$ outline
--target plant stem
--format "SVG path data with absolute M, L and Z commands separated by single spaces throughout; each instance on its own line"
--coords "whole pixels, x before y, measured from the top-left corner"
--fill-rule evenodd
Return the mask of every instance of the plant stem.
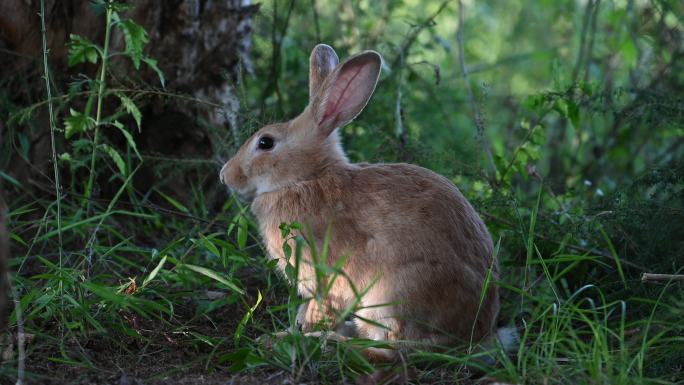
M 45 21 L 45 1 L 41 0 L 40 4 L 40 8 L 43 60 L 44 78 L 46 86 L 47 100 L 49 118 L 53 168 L 54 174 L 54 184 L 56 196 L 56 203 L 57 213 L 56 218 L 57 224 L 59 263 L 59 271 L 61 275 L 63 264 L 63 245 L 62 234 L 61 211 L 61 196 L 60 177 L 57 160 L 55 134 L 56 130 L 56 126 L 53 108 L 49 74 L 48 63 L 47 35 Z M 19 375 L 17 381 L 18 384 L 23 383 L 23 358 L 20 357 L 19 364 Z M 63 284 L 60 278 L 58 286 L 61 304 L 62 314 L 64 313 L 63 294 Z M 15 301 L 19 301 L 17 293 Z M 20 347 L 23 351 L 23 347 Z
M 112 15 L 113 11 L 111 7 L 107 7 L 106 16 L 105 37 L 101 68 L 98 84 L 97 106 L 94 132 L 93 145 L 91 157 L 90 170 L 88 182 L 86 188 L 85 197 L 90 198 L 92 194 L 92 190 L 94 182 L 96 157 L 99 138 L 99 128 L 101 121 L 102 104 L 103 104 L 105 85 L 105 79 L 109 46 Z
M 48 55 L 45 18 L 44 12 L 45 12 L 44 0 L 41 0 L 41 11 L 40 15 L 41 19 L 41 26 L 43 49 L 43 56 L 44 78 L 46 85 L 47 101 L 49 116 L 52 153 L 53 168 L 55 181 L 56 202 L 57 210 L 57 225 L 59 237 L 60 267 L 61 267 L 63 246 L 61 234 L 61 201 L 60 180 L 60 176 L 58 168 L 56 152 L 56 144 L 55 137 L 56 127 L 53 109 L 48 64 Z

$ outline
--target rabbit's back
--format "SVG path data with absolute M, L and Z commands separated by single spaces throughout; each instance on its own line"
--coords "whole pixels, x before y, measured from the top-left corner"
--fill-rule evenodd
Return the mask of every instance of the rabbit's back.
M 408 164 L 379 164 L 377 165 L 362 165 L 349 171 L 352 196 L 349 208 L 365 227 L 373 228 L 385 240 L 404 248 L 406 243 L 444 250 L 437 258 L 455 259 L 485 268 L 491 266 L 492 242 L 486 227 L 474 209 L 452 182 L 440 175 L 421 167 Z

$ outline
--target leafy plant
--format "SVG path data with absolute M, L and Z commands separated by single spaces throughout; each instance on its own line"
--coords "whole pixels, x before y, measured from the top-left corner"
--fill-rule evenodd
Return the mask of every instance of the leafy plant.
M 144 62 L 159 74 L 160 82 L 164 83 L 163 75 L 156 65 L 156 61 L 144 55 L 143 50 L 149 40 L 146 31 L 131 19 L 121 19 L 119 13 L 128 9 L 127 5 L 113 1 L 99 0 L 93 4 L 96 11 L 105 13 L 105 35 L 102 47 L 78 35 L 70 35 L 68 66 L 73 66 L 87 62 L 99 65 L 97 80 L 85 77 L 78 85 L 84 85 L 91 91 L 82 112 L 70 108 L 70 116 L 65 119 L 65 138 L 69 139 L 75 135 L 81 137 L 92 130 L 92 140 L 89 135 L 84 141 L 92 145 L 88 181 L 85 187 L 84 197 L 85 201 L 92 196 L 94 182 L 96 174 L 96 163 L 99 151 L 107 154 L 117 166 L 119 172 L 124 180 L 128 175 L 128 170 L 123 158 L 116 148 L 100 143 L 100 127 L 116 127 L 125 137 L 128 145 L 134 152 L 138 160 L 142 161 L 132 135 L 118 119 L 122 116 L 121 110 L 133 116 L 139 131 L 141 127 L 142 114 L 134 101 L 120 91 L 112 93 L 120 100 L 119 110 L 111 115 L 102 117 L 103 106 L 111 92 L 107 88 L 107 74 L 109 62 L 114 56 L 122 56 L 130 58 L 136 70 L 140 69 L 140 62 Z M 126 49 L 122 52 L 110 52 L 111 28 L 117 28 L 123 33 Z M 93 104 L 95 104 L 95 117 L 91 116 Z M 62 155 L 63 159 L 70 160 L 70 155 Z

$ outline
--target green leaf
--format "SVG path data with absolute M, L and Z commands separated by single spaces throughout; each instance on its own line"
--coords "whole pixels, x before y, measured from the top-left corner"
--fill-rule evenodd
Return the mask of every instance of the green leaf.
M 267 361 L 254 353 L 254 350 L 251 346 L 246 348 L 241 348 L 230 352 L 219 357 L 218 360 L 220 363 L 231 362 L 231 366 L 227 369 L 232 373 L 236 373 L 249 368 L 253 368 L 267 363 Z
M 201 244 L 215 256 L 219 258 L 221 257 L 221 254 L 218 248 L 213 244 L 211 240 L 202 235 L 200 235 Z
M 119 18 L 117 12 L 123 12 L 128 10 L 132 8 L 132 6 L 128 4 L 121 2 L 110 0 L 91 0 L 91 8 L 93 12 L 96 16 L 101 16 L 105 14 L 109 8 L 112 12 L 112 19 L 118 22 Z
M 255 304 L 249 308 L 247 312 L 239 323 L 236 329 L 234 336 L 234 343 L 235 347 L 239 347 L 239 342 L 244 331 L 244 329 L 247 323 L 252 317 L 254 312 L 261 302 L 262 300 L 262 295 L 259 289 L 258 292 L 258 297 Z
M 142 284 L 142 287 L 144 287 L 151 281 L 155 278 L 163 266 L 167 259 L 167 256 L 163 256 L 158 264 L 152 271 L 145 279 Z
M 116 149 L 110 146 L 105 144 L 103 148 L 116 164 L 120 172 L 123 176 L 127 175 L 126 169 L 126 165 L 123 159 Z
M 240 215 L 238 221 L 237 242 L 239 249 L 244 249 L 246 246 L 248 234 L 248 221 L 244 215 Z
M 602 225 L 599 222 L 599 230 L 601 234 L 606 242 L 609 248 L 611 254 L 615 262 L 619 275 L 625 288 L 628 288 L 626 279 L 619 256 L 615 248 L 608 235 L 605 231 Z
M 284 222 L 279 225 L 279 229 L 281 230 L 281 236 L 282 238 L 286 238 L 290 233 L 290 227 Z
M 28 244 L 18 235 L 12 232 L 9 233 L 9 238 L 23 245 L 24 246 L 28 246 Z
M 92 128 L 93 124 L 92 119 L 85 115 L 73 109 L 70 109 L 70 117 L 65 118 L 65 138 L 67 139 L 71 138 L 74 134 L 83 132 L 87 129 Z
M 532 134 L 530 140 L 533 144 L 538 144 L 536 145 L 544 144 L 546 141 L 546 133 L 541 125 L 536 125 L 533 129 Z
M 80 284 L 106 303 L 108 303 L 116 308 L 129 308 L 146 317 L 151 317 L 151 314 L 157 312 L 163 312 L 170 315 L 170 310 L 157 302 L 119 293 L 113 288 L 101 285 L 91 282 L 85 282 Z
M 165 194 L 158 190 L 157 189 L 157 193 L 161 195 L 164 199 L 177 209 L 185 213 L 189 213 L 189 210 L 183 205 L 179 202 L 173 198 Z
M 124 39 L 126 46 L 126 52 L 133 62 L 136 70 L 140 68 L 140 62 L 143 57 L 143 49 L 147 42 L 149 41 L 147 33 L 142 26 L 129 19 L 128 20 L 124 20 L 117 24 L 124 34 Z
M 120 100 L 124 108 L 127 112 L 131 114 L 136 122 L 139 132 L 141 128 L 141 123 L 142 115 L 139 109 L 133 100 L 129 98 L 123 93 L 115 93 Z
M 214 271 L 207 268 L 195 265 L 187 264 L 180 265 L 181 266 L 201 274 L 214 280 L 241 294 L 244 294 L 244 291 L 238 287 L 234 283 L 223 277 L 218 273 Z
M 625 39 L 625 40 L 621 47 L 619 51 L 625 63 L 627 68 L 633 68 L 636 66 L 638 58 L 638 49 L 635 43 L 632 39 Z
M 157 65 L 157 61 L 154 59 L 147 57 L 145 57 L 141 59 L 144 62 L 153 70 L 157 73 L 158 77 L 159 77 L 162 88 L 165 88 L 165 80 L 164 75 L 160 68 Z
M 9 182 L 15 186 L 20 188 L 21 186 L 21 184 L 14 178 L 4 172 L 0 170 L 0 179 L 3 179 Z
M 68 66 L 70 67 L 87 61 L 92 63 L 96 63 L 101 52 L 99 47 L 89 40 L 74 34 L 70 34 L 70 40 L 67 44 L 69 48 Z
M 85 282 L 81 284 L 98 297 L 119 307 L 124 307 L 128 304 L 127 301 L 127 297 L 124 296 L 116 292 L 116 291 L 109 287 L 89 282 Z
M 100 322 L 99 322 L 90 315 L 88 310 L 84 309 L 83 305 L 77 301 L 74 297 L 68 294 L 63 294 L 63 298 L 72 304 L 76 308 L 80 310 L 80 314 L 97 330 L 102 333 L 106 332 L 106 329 L 102 326 Z M 82 322 L 75 322 L 80 325 Z
M 83 90 L 84 86 L 88 85 L 91 81 L 90 79 L 86 78 L 82 78 L 80 79 L 69 83 L 68 88 L 68 93 L 69 99 L 71 99 L 75 98 L 77 94 Z
M 143 159 L 138 151 L 136 143 L 134 139 L 130 133 L 126 130 L 123 124 L 118 121 L 114 121 L 112 124 L 121 131 L 124 136 L 126 139 L 130 147 L 132 148 L 139 159 Z
M 580 122 L 579 107 L 574 101 L 570 100 L 567 103 L 567 114 L 574 128 L 578 129 L 579 127 Z
M 67 163 L 71 162 L 73 159 L 70 153 L 66 152 L 62 153 L 58 157 L 60 161 Z
M 283 249 L 284 255 L 287 260 L 289 260 L 292 254 L 292 249 L 288 242 L 286 241 L 283 245 Z
M 553 103 L 553 109 L 557 112 L 563 117 L 568 117 L 568 110 L 567 101 L 563 99 L 556 99 Z
M 212 338 L 208 336 L 203 335 L 199 333 L 190 331 L 189 334 L 194 337 L 198 340 L 203 342 L 208 345 L 212 347 L 216 347 L 216 342 L 212 341 Z

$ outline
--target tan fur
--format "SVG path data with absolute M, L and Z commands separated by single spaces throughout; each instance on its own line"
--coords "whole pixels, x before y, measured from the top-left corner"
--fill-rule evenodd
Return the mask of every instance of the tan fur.
M 403 340 L 448 345 L 480 341 L 492 332 L 499 306 L 497 290 L 492 282 L 479 307 L 483 283 L 491 268 L 493 282 L 499 277 L 497 263 L 494 259 L 492 241 L 486 227 L 471 205 L 449 180 L 429 170 L 409 164 L 350 164 L 342 150 L 336 131 L 319 120 L 325 114 L 336 125 L 344 125 L 358 114 L 372 94 L 379 71 L 379 54 L 369 51 L 357 55 L 338 65 L 330 74 L 320 74 L 318 61 L 331 62 L 318 46 L 311 55 L 312 86 L 311 103 L 300 116 L 289 122 L 267 126 L 258 131 L 221 170 L 221 178 L 231 189 L 253 200 L 251 208 L 257 219 L 268 251 L 282 270 L 286 265 L 279 224 L 297 221 L 310 227 L 315 243 L 320 247 L 330 224 L 332 229 L 328 263 L 332 265 L 341 258 L 347 257 L 343 270 L 348 279 L 338 277 L 322 304 L 313 300 L 302 306 L 299 317 L 304 331 L 310 331 L 319 320 L 335 321 L 335 314 L 352 305 L 356 298 L 352 286 L 359 290 L 370 288 L 355 311 L 357 332 L 362 336 L 377 340 Z M 305 252 L 297 285 L 301 296 L 311 297 L 316 291 L 310 253 Z M 257 150 L 257 141 L 264 135 L 271 135 L 277 144 L 272 151 Z M 353 89 L 352 97 L 347 99 L 346 89 Z M 368 318 L 384 327 L 362 321 Z

